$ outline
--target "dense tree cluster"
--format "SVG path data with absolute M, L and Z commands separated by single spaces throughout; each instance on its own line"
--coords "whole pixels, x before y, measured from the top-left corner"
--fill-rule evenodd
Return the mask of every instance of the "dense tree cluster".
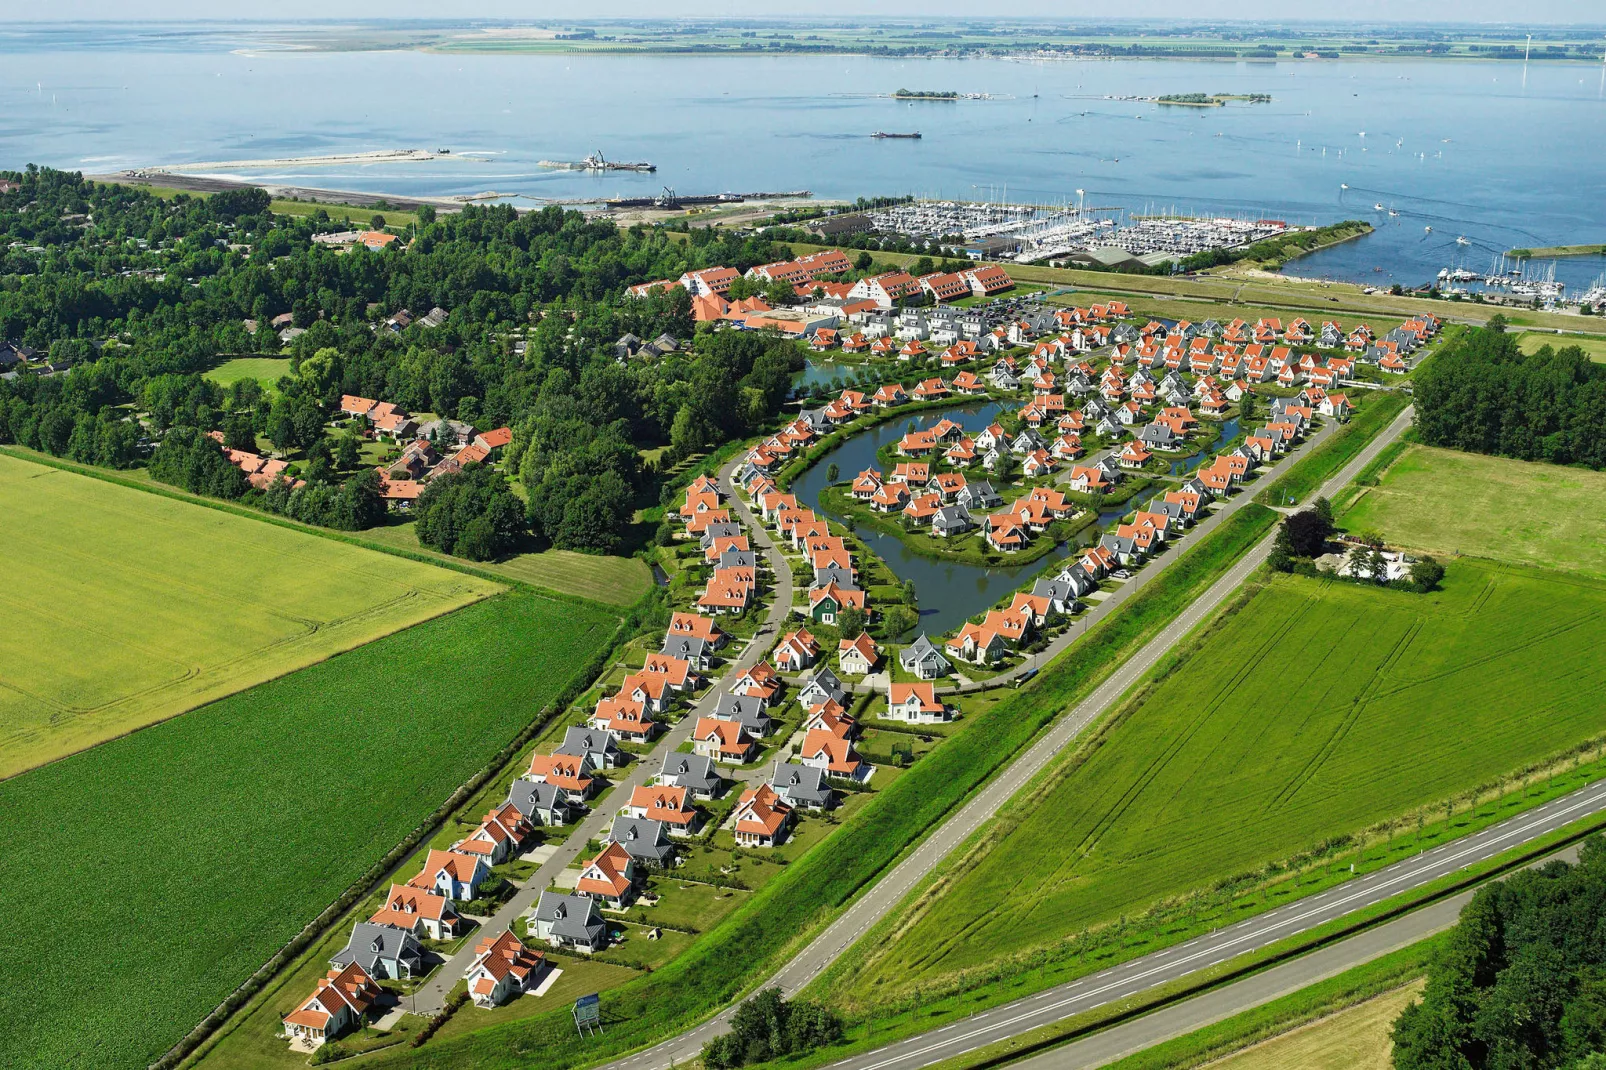
M 520 215 L 507 206 L 475 207 L 437 219 L 425 210 L 407 248 L 335 250 L 312 241 L 314 234 L 345 228 L 324 216 L 275 216 L 260 190 L 164 200 L 140 189 L 87 183 L 79 175 L 29 168 L 0 205 L 0 336 L 74 365 L 70 373 L 0 382 L 0 439 L 98 464 L 128 466 L 175 428 L 222 431 L 227 447 L 260 452 L 260 440 L 296 462 L 296 474 L 323 489 L 302 493 L 306 515 L 367 515 L 336 510 L 357 451 L 325 428 L 343 393 L 369 397 L 487 428 L 508 424 L 516 430 L 505 468 L 529 489 L 528 525 L 547 543 L 590 551 L 618 549 L 639 497 L 656 498 L 640 451 L 666 445 L 668 462 L 759 429 L 776 414 L 802 357 L 796 344 L 768 335 L 697 330 L 684 289 L 637 300 L 622 297 L 626 285 L 722 263 L 741 270 L 789 254 L 768 241 L 701 228 L 681 238 L 654 228 L 627 229 L 554 208 Z M 270 392 L 251 380 L 222 389 L 201 375 L 227 355 L 282 352 L 291 357 L 291 372 Z M 207 488 L 236 484 L 190 469 L 199 439 L 183 434 L 162 464 L 177 485 Z M 650 360 L 616 361 L 612 343 L 627 332 L 651 339 L 666 332 L 692 344 Z M 418 315 L 438 306 L 450 313 L 444 325 L 393 329 L 384 322 L 403 308 Z M 246 489 L 249 500 L 293 515 L 291 502 Z M 305 330 L 282 349 L 276 316 Z
M 1549 344 L 1528 355 L 1521 352 L 1517 338 L 1494 329 L 1472 330 L 1429 361 L 1418 374 L 1414 386 L 1417 434 L 1424 443 L 1481 453 L 1563 464 L 1582 463 L 1594 468 L 1606 467 L 1606 365 L 1594 363 L 1577 345 L 1553 349 Z
M 473 560 L 491 560 L 506 554 L 513 549 L 525 525 L 525 510 L 499 472 L 478 464 L 470 464 L 458 472 L 440 476 L 429 483 L 417 502 L 417 538 L 424 545 Z
M 1606 1067 L 1606 938 L 1606 841 L 1598 834 L 1583 842 L 1577 866 L 1557 861 L 1484 887 L 1471 899 L 1430 970 L 1422 1000 L 1407 1007 L 1394 1025 L 1394 1064 L 1397 1070 L 1539 1070 Z
M 785 1001 L 778 989 L 768 988 L 739 1005 L 732 1017 L 730 1031 L 707 1042 L 702 1053 L 703 1064 L 710 1070 L 725 1070 L 768 1061 L 790 1055 L 800 1055 L 841 1040 L 843 1028 L 839 1018 L 829 1007 L 810 1001 Z

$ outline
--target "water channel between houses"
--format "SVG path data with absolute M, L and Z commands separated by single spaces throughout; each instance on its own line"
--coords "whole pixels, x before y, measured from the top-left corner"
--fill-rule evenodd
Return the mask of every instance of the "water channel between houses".
M 950 631 L 969 617 L 981 613 L 1037 575 L 1057 571 L 1060 562 L 1081 546 L 1085 546 L 1155 494 L 1171 488 L 1171 483 L 1161 483 L 1101 513 L 1098 522 L 1043 557 L 1022 566 L 984 566 L 939 560 L 913 552 L 898 537 L 868 528 L 858 528 L 857 535 L 900 580 L 913 580 L 919 596 L 920 629 L 934 636 Z M 969 402 L 888 421 L 858 434 L 825 455 L 793 482 L 791 489 L 801 502 L 843 524 L 848 519 L 821 505 L 820 492 L 827 484 L 825 473 L 833 462 L 838 468 L 838 482 L 847 484 L 864 468 L 881 469 L 876 453 L 885 444 L 898 441 L 910 426 L 923 430 L 945 418 L 961 425 L 972 437 L 994 421 L 1004 408 L 998 401 Z M 1238 436 L 1237 420 L 1226 421 L 1214 443 L 1172 463 L 1171 474 L 1180 476 L 1195 469 L 1202 460 Z

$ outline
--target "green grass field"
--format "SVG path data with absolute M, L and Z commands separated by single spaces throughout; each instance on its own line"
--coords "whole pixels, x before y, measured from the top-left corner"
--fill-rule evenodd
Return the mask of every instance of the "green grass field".
M 204 378 L 226 387 L 244 379 L 256 379 L 268 392 L 276 392 L 273 385 L 282 377 L 290 373 L 290 359 L 271 357 L 237 357 L 224 362 L 204 373 Z
M 6 517 L 6 582 L 0 586 L 0 613 L 15 624 L 0 634 L 0 776 L 11 775 L 275 677 L 496 592 L 493 582 L 0 454 L 0 516 Z
M 10 1025 L 0 1040 L 0 1066 L 147 1066 L 443 802 L 548 704 L 611 636 L 618 619 L 596 607 L 517 592 L 472 605 L 192 712 L 0 784 L 0 910 L 13 919 L 0 936 L 0 1005 Z
M 511 579 L 609 604 L 624 606 L 632 605 L 646 592 L 652 581 L 651 572 L 645 563 L 635 558 L 586 554 L 561 549 L 551 549 L 536 553 L 518 554 L 502 562 L 478 563 L 476 567 Z M 363 531 L 362 536 L 384 544 L 415 552 L 432 553 L 418 542 L 411 522 Z
M 1606 724 L 1597 696 L 1606 681 L 1597 635 L 1606 604 L 1606 582 L 1465 561 L 1451 567 L 1442 592 L 1425 596 L 1284 576 L 1267 583 L 1126 714 L 1090 737 L 903 915 L 896 938 L 867 953 L 848 995 L 883 1001 L 930 981 L 1043 949 L 1090 927 L 1138 915 L 1167 900 L 1245 873 L 1492 780 L 1599 734 Z
M 1550 333 L 1528 332 L 1520 335 L 1519 344 L 1521 351 L 1530 355 L 1547 344 L 1557 350 L 1575 345 L 1583 349 L 1592 361 L 1606 362 L 1606 337 L 1594 335 L 1558 335 Z
M 1439 555 L 1464 554 L 1518 564 L 1551 567 L 1606 577 L 1606 473 L 1414 445 L 1385 470 L 1377 486 L 1365 488 L 1342 513 L 1339 523 L 1349 531 L 1378 531 L 1398 545 Z

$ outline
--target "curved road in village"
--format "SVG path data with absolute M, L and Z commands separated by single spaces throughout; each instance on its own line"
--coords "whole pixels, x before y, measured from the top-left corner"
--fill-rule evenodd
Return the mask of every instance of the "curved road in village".
M 712 714 L 722 689 L 716 682 L 659 741 L 652 753 L 633 762 L 614 783 L 607 806 L 595 806 L 571 831 L 568 836 L 492 917 L 483 920 L 481 933 L 495 934 L 509 928 L 578 856 L 590 840 L 603 840 L 619 808 L 637 786 L 648 784 L 661 768 L 662 759 L 690 739 L 698 717 Z M 725 679 L 742 674 L 763 659 L 771 645 L 771 636 L 787 621 L 793 602 L 793 584 L 789 564 L 766 535 L 760 522 L 734 492 L 732 477 L 737 462 L 729 463 L 718 473 L 722 491 L 743 523 L 754 533 L 773 574 L 772 599 L 764 625 L 722 672 Z M 452 988 L 472 964 L 479 938 L 464 941 L 463 946 L 420 987 L 408 1008 L 429 1016 L 441 1009 Z
M 914 1070 L 1170 982 L 1361 909 L 1474 864 L 1606 808 L 1606 783 L 1601 783 L 1420 856 L 1234 926 L 891 1045 L 833 1065 L 850 1070 Z M 792 995 L 829 966 L 1041 770 L 1253 574 L 1269 555 L 1275 535 L 1268 535 L 1169 625 L 928 836 L 912 854 L 886 874 L 763 985 Z M 733 1007 L 729 1007 L 687 1033 L 607 1065 L 618 1070 L 661 1070 L 696 1057 L 706 1041 L 726 1030 Z M 1317 493 L 1331 498 L 1412 424 L 1413 408 L 1409 407 Z

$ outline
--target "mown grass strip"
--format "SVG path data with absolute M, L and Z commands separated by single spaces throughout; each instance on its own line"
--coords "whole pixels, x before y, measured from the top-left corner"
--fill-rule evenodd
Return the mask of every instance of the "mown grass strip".
M 373 1065 L 472 1065 L 477 1068 L 569 1066 L 608 1058 L 680 1031 L 736 997 L 764 977 L 861 890 L 872 883 L 937 822 L 1001 768 L 1047 724 L 1094 687 L 1212 583 L 1271 528 L 1275 513 L 1251 504 L 1231 517 L 1025 688 L 973 719 L 970 725 L 891 784 L 821 846 L 794 863 L 685 954 L 651 975 L 610 992 L 605 1004 L 607 1032 L 579 1049 L 572 1043 L 572 1022 L 564 1009 L 429 1045 L 420 1053 L 397 1051 L 375 1056 Z

